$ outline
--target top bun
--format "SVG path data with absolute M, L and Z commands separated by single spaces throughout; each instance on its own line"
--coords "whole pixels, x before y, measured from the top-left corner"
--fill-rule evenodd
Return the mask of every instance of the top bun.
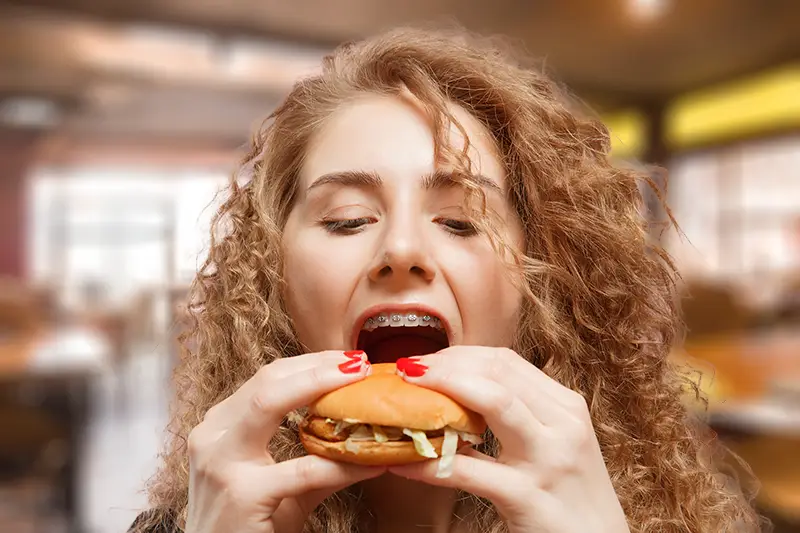
M 413 429 L 427 431 L 439 430 L 449 426 L 456 430 L 476 434 L 482 434 L 486 428 L 485 420 L 478 414 L 466 409 L 450 398 L 438 392 L 406 382 L 403 378 L 396 374 L 396 363 L 373 364 L 371 375 L 360 381 L 331 392 L 323 396 L 309 406 L 309 413 L 321 417 L 360 423 Z

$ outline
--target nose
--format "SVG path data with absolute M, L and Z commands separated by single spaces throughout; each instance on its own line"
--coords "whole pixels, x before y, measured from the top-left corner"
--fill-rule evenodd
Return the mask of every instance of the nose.
M 387 282 L 404 284 L 416 280 L 431 282 L 435 277 L 435 268 L 427 246 L 423 231 L 412 224 L 398 222 L 387 228 L 369 275 L 370 279 L 375 282 Z

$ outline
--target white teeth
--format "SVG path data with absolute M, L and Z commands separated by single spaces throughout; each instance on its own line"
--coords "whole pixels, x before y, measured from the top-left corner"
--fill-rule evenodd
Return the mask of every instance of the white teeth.
M 441 322 L 439 319 L 430 315 L 413 312 L 403 313 L 381 313 L 367 319 L 361 329 L 371 331 L 379 327 L 411 327 L 424 326 L 433 327 L 437 329 L 443 329 Z

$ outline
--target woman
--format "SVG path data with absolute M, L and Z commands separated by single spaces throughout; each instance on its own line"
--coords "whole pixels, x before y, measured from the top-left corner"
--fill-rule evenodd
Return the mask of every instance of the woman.
M 177 383 L 179 396 L 171 446 L 149 489 L 153 510 L 136 521 L 135 532 L 184 530 L 188 533 L 457 531 L 536 533 L 680 531 L 756 531 L 759 522 L 742 492 L 713 466 L 715 444 L 708 431 L 691 423 L 681 403 L 681 381 L 666 362 L 679 327 L 671 265 L 663 251 L 648 244 L 638 186 L 647 177 L 609 162 L 609 134 L 599 121 L 583 117 L 544 75 L 521 65 L 498 48 L 462 33 L 397 30 L 338 50 L 325 61 L 322 74 L 298 83 L 256 139 L 245 163 L 253 175 L 245 184 L 232 179 L 230 196 L 215 220 L 209 257 L 195 281 L 192 310 L 195 321 Z M 491 431 L 481 448 L 457 457 L 451 477 L 437 479 L 433 463 L 384 469 L 350 466 L 303 454 L 291 413 L 324 393 L 365 377 L 375 360 L 391 360 L 391 353 L 358 354 L 354 341 L 369 309 L 404 313 L 430 311 L 445 323 L 451 346 L 414 359 L 404 378 L 444 393 L 485 416 Z

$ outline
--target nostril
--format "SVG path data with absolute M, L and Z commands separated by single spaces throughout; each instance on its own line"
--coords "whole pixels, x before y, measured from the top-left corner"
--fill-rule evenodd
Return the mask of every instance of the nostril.
M 388 278 L 396 274 L 394 269 L 390 265 L 385 265 L 378 270 L 373 272 L 371 278 L 375 280 Z M 420 266 L 415 265 L 408 268 L 408 273 L 413 276 L 428 280 L 433 279 L 430 271 Z

